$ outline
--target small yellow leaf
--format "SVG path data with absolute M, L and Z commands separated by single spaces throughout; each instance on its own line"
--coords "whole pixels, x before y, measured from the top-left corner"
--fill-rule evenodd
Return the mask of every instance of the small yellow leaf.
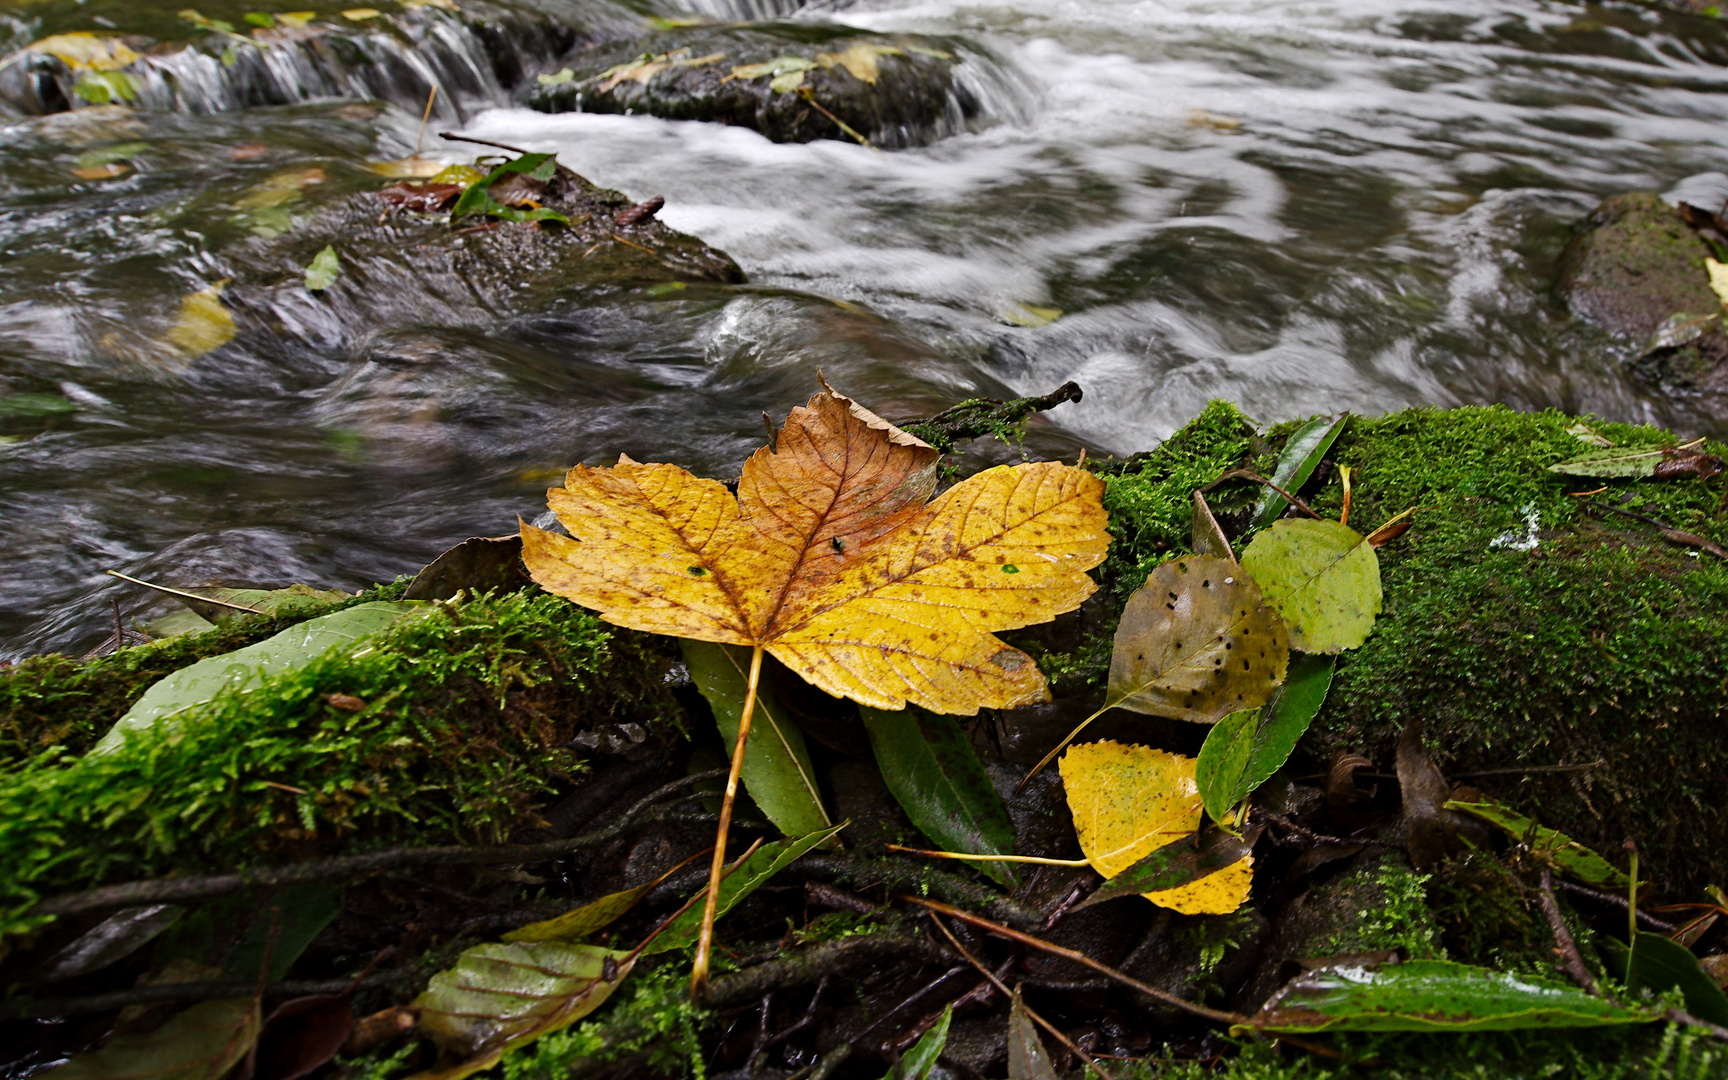
M 93 181 L 116 178 L 126 175 L 131 170 L 131 166 L 123 162 L 109 162 L 111 163 L 75 167 L 71 170 L 74 176 L 82 180 Z
M 281 205 L 299 199 L 304 189 L 326 181 L 328 175 L 320 166 L 300 169 L 292 169 L 274 174 L 245 192 L 234 203 L 236 208 L 245 211 L 253 211 Z
M 1212 114 L 1203 110 L 1195 109 L 1190 112 L 1188 120 L 1190 124 L 1197 126 L 1206 126 L 1222 132 L 1234 132 L 1241 127 L 1242 121 L 1236 118 Z
M 1728 265 L 1711 258 L 1707 258 L 1706 263 L 1711 288 L 1725 305 L 1728 305 Z
M 770 82 L 769 87 L 772 92 L 779 93 L 793 93 L 803 85 L 804 70 L 797 70 L 776 76 Z
M 220 301 L 222 287 L 218 285 L 199 290 L 182 299 L 174 325 L 164 338 L 165 343 L 186 358 L 194 358 L 208 353 L 232 340 L 238 331 L 231 315 Z
M 1148 747 L 1106 741 L 1070 746 L 1059 765 L 1082 853 L 1106 880 L 1122 873 L 1153 851 L 1198 832 L 1203 804 L 1196 784 L 1194 759 Z M 1234 912 L 1246 898 L 1252 878 L 1252 857 L 1182 886 L 1141 894 L 1154 903 L 1187 914 Z
M 1247 855 L 1223 869 L 1182 886 L 1143 894 L 1154 903 L 1184 914 L 1228 914 L 1237 910 L 1247 899 L 1252 882 L 1253 855 Z
M 372 8 L 356 8 L 344 10 L 340 13 L 342 17 L 351 21 L 363 21 L 381 16 L 383 12 Z
M 368 172 L 381 176 L 392 178 L 435 178 L 448 168 L 443 162 L 429 158 L 412 156 L 407 158 L 397 160 L 368 162 L 364 166 Z
M 1033 328 L 1049 325 L 1061 317 L 1063 312 L 1060 308 L 1024 304 L 1010 301 L 999 306 L 995 314 L 999 320 L 1010 325 Z
M 802 57 L 790 56 L 780 56 L 768 61 L 732 67 L 731 78 L 746 80 L 750 80 L 767 76 L 780 76 L 795 72 L 807 71 L 817 66 L 813 61 Z
M 819 53 L 815 61 L 826 70 L 839 66 L 861 81 L 874 86 L 880 75 L 879 57 L 889 55 L 903 55 L 903 50 L 896 47 L 876 45 L 858 41 L 839 53 Z
M 316 13 L 309 11 L 295 12 L 276 14 L 276 21 L 280 25 L 296 29 L 305 27 L 316 18 Z
M 44 38 L 30 44 L 27 49 L 60 60 L 74 70 L 108 71 L 126 67 L 141 57 L 117 38 L 99 36 L 89 32 L 70 32 Z

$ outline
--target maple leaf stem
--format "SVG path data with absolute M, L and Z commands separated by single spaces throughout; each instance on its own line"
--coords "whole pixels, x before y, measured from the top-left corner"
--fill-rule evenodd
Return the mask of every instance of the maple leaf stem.
M 1091 864 L 1088 859 L 1061 859 L 1024 855 L 989 855 L 964 853 L 907 847 L 895 844 L 888 844 L 884 847 L 890 851 L 912 854 L 928 857 L 980 862 L 1012 862 L 1062 866 L 1086 866 Z
M 1084 720 L 1055 747 L 1043 757 L 1025 777 L 1017 788 L 1016 793 L 1023 789 L 1027 783 L 1064 749 L 1096 718 L 1117 705 L 1123 698 L 1108 698 L 1102 706 Z
M 756 701 L 764 649 L 763 645 L 757 644 L 753 648 L 745 700 L 741 715 L 721 807 L 708 887 L 694 960 L 691 981 L 691 999 L 700 1004 L 706 996 L 713 926 L 716 916 L 720 883 L 725 870 L 725 852 L 732 811 L 738 787 L 748 734 Z

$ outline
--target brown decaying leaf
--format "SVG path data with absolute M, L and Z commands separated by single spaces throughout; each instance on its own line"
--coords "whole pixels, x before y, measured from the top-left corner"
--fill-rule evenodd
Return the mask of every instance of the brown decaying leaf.
M 263 1030 L 250 1056 L 252 1080 L 298 1080 L 332 1059 L 354 1032 L 355 1022 L 350 995 L 345 993 L 297 998 L 279 1005 L 264 1022 Z
M 413 183 L 403 182 L 389 185 L 379 190 L 378 197 L 387 203 L 407 210 L 426 213 L 437 213 L 447 211 L 465 190 L 462 185 L 442 182 Z
M 1109 681 L 1109 698 L 1118 706 L 1140 712 L 1212 724 L 1230 712 L 1262 704 L 1285 677 L 1288 660 L 1288 637 L 1282 620 L 1263 603 L 1259 588 L 1238 565 L 1208 555 L 1174 559 L 1155 569 L 1144 588 L 1130 598 L 1119 625 Z
M 1450 795 L 1450 785 L 1426 753 L 1422 736 L 1423 725 L 1420 719 L 1414 719 L 1403 728 L 1396 754 L 1396 770 L 1400 785 L 1404 818 L 1407 830 L 1407 848 L 1411 862 L 1417 870 L 1426 870 L 1442 860 L 1456 833 L 1455 814 L 1443 808 Z
M 1008 707 L 1046 700 L 1045 681 L 1027 655 L 1005 645 L 990 632 L 1047 620 L 1078 605 L 1097 588 L 1085 572 L 1102 560 L 1107 540 L 1100 481 L 1082 470 L 1051 462 L 987 469 L 926 504 L 935 482 L 936 451 L 836 393 L 824 392 L 790 415 L 773 448 L 758 450 L 745 465 L 735 501 L 724 486 L 671 465 L 640 464 L 625 457 L 611 470 L 576 466 L 548 501 L 573 539 L 523 526 L 524 562 L 542 587 L 599 611 L 606 620 L 635 629 L 736 645 L 761 646 L 816 687 L 873 707 L 897 711 L 910 702 L 935 712 L 971 715 L 981 706 Z
M 621 211 L 615 216 L 614 223 L 616 227 L 627 228 L 637 225 L 651 218 L 665 206 L 664 196 L 654 196 L 642 203 L 631 206 Z
M 1194 554 L 1211 556 L 1235 563 L 1236 558 L 1228 539 L 1211 511 L 1203 493 L 1197 489 L 1192 495 L 1193 515 L 1191 534 L 1191 548 Z
M 1671 479 L 1683 477 L 1709 478 L 1719 474 L 1727 467 L 1721 457 L 1689 448 L 1681 448 L 1666 452 L 1662 460 L 1655 465 L 1651 476 L 1655 479 Z

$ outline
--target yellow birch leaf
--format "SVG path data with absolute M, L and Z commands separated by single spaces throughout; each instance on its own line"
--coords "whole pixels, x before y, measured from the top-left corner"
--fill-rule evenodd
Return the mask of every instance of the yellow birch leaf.
M 1106 741 L 1072 745 L 1058 763 L 1080 846 L 1088 862 L 1106 879 L 1115 877 L 1157 849 L 1198 832 L 1203 804 L 1195 781 L 1195 759 L 1144 746 Z M 1177 888 L 1142 893 L 1151 902 L 1187 914 L 1222 914 L 1236 910 L 1246 898 L 1252 878 L 1252 856 Z
M 887 55 L 903 55 L 903 50 L 896 47 L 876 45 L 864 42 L 857 42 L 838 53 L 823 52 L 817 55 L 816 62 L 826 70 L 837 66 L 842 68 L 861 81 L 874 86 L 880 75 L 879 57 Z
M 1724 305 L 1728 305 L 1728 265 L 1707 256 L 1706 261 L 1710 286 Z
M 50 36 L 31 43 L 27 48 L 32 51 L 59 59 L 73 70 L 108 71 L 126 67 L 140 58 L 139 54 L 114 37 L 104 37 L 88 32 L 70 32 Z
M 175 323 L 163 340 L 175 351 L 187 358 L 194 358 L 208 353 L 232 340 L 237 332 L 232 316 L 221 302 L 222 287 L 218 285 L 203 289 L 184 297 L 180 303 Z
M 572 537 L 523 526 L 524 562 L 543 588 L 598 611 L 609 622 L 645 631 L 736 645 L 760 646 L 817 687 L 876 708 L 898 710 L 910 702 L 935 712 L 971 715 L 981 706 L 1003 708 L 1047 699 L 1045 681 L 1030 658 L 992 633 L 1044 621 L 1076 607 L 1097 588 L 1085 572 L 1102 561 L 1107 543 L 1101 481 L 1081 469 L 1050 462 L 998 467 L 969 478 L 930 503 L 938 452 L 842 396 L 827 389 L 790 415 L 773 448 L 759 449 L 744 465 L 736 499 L 720 484 L 667 464 L 640 464 L 624 456 L 613 468 L 575 467 L 547 500 Z

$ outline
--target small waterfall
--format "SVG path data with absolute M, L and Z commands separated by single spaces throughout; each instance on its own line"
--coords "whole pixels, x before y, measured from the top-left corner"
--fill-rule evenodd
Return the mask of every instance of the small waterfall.
M 376 99 L 420 112 L 434 86 L 439 87 L 435 118 L 459 122 L 476 109 L 503 103 L 523 73 L 597 36 L 593 26 L 604 26 L 605 37 L 640 27 L 617 19 L 584 20 L 588 26 L 528 10 L 512 11 L 502 17 L 472 18 L 429 6 L 395 15 L 382 15 L 355 23 L 325 22 L 260 30 L 251 38 L 214 32 L 178 48 L 155 46 L 120 71 L 81 72 L 52 57 L 31 52 L 0 69 L 0 101 L 26 114 L 45 114 L 73 109 L 84 103 L 122 103 L 146 109 L 200 114 L 321 99 Z

